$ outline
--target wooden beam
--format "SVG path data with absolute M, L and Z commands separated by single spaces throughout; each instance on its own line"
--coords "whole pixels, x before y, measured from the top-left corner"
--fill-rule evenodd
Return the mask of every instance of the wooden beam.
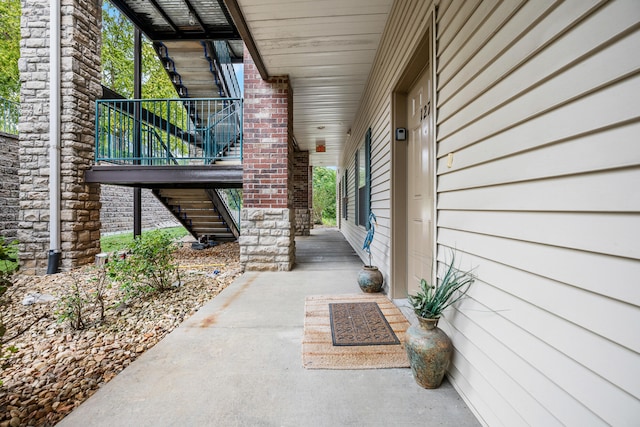
M 224 0 L 225 3 L 233 19 L 234 23 L 242 38 L 263 80 L 268 80 L 269 76 L 268 72 L 255 43 L 244 18 L 237 0 Z

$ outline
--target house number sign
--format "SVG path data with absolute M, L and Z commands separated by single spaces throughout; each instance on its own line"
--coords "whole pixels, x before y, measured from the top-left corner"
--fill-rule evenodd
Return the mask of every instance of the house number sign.
M 421 122 L 429 115 L 430 111 L 430 102 L 427 103 L 427 104 L 420 108 L 420 120 Z

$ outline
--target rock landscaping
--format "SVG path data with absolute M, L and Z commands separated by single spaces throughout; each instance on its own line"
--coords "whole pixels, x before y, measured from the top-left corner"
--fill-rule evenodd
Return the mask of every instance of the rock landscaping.
M 5 294 L 6 306 L 1 308 L 7 331 L 3 339 L 10 339 L 3 347 L 14 346 L 17 351 L 4 360 L 4 369 L 0 371 L 0 426 L 53 426 L 147 350 L 225 288 L 240 274 L 238 243 L 227 243 L 202 250 L 194 250 L 187 244 L 173 253 L 179 264 L 181 283 L 168 291 L 141 296 L 124 305 L 117 286 L 107 287 L 104 292 L 105 319 L 101 324 L 89 326 L 82 330 L 72 329 L 68 321 L 59 322 L 60 300 L 75 283 L 90 287 L 96 274 L 95 268 L 86 267 L 69 272 L 45 276 L 16 276 L 15 284 Z

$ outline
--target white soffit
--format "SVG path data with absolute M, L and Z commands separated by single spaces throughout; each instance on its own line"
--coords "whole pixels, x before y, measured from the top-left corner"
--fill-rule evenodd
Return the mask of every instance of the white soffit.
M 315 166 L 336 166 L 347 136 L 347 132 L 352 125 L 393 0 L 238 0 L 239 4 L 252 36 L 270 76 L 289 75 L 294 95 L 294 134 L 300 149 L 310 151 L 310 163 Z M 325 140 L 326 153 L 316 153 L 316 140 Z

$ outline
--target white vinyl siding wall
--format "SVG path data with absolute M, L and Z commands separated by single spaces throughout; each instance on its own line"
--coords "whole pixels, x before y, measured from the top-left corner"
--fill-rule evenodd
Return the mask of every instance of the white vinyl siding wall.
M 450 310 L 441 326 L 452 337 L 456 350 L 449 378 L 484 423 L 494 426 L 543 425 L 638 425 L 640 418 L 640 4 L 637 0 L 591 1 L 440 1 L 437 17 L 437 74 L 438 230 L 439 260 L 453 247 L 466 267 L 477 266 L 478 279 L 458 311 Z M 453 153 L 453 167 L 447 167 L 448 153 Z
M 426 17 L 431 5 L 430 1 L 418 0 L 395 2 L 391 10 L 352 130 L 352 135 L 347 140 L 347 144 L 340 161 L 340 175 L 344 174 L 344 167 L 349 169 L 349 218 L 341 223 L 342 232 L 364 262 L 368 263 L 368 258 L 362 247 L 366 232 L 365 226 L 355 226 L 354 207 L 354 158 L 356 150 L 364 143 L 367 129 L 371 127 L 371 207 L 377 218 L 377 225 L 375 235 L 371 248 L 373 264 L 379 267 L 385 277 L 385 286 L 388 290 L 390 262 L 391 162 L 391 96 L 393 88 L 415 48 L 424 34 L 428 24 Z
M 640 2 L 633 0 L 592 1 L 444 0 L 437 2 L 437 226 L 438 258 L 442 262 L 453 247 L 464 267 L 476 266 L 479 278 L 462 304 L 448 311 L 441 326 L 454 341 L 455 355 L 449 378 L 483 424 L 494 426 L 545 425 L 638 425 L 640 418 L 640 109 Z M 354 225 L 354 153 L 364 141 L 366 129 L 372 127 L 372 208 L 379 220 L 372 248 L 374 261 L 388 277 L 390 266 L 392 91 L 427 26 L 430 2 L 419 0 L 395 1 L 340 166 L 349 168 L 349 220 L 341 222 L 344 235 L 365 260 L 361 247 L 366 231 Z M 447 167 L 448 153 L 453 153 L 452 168 Z

